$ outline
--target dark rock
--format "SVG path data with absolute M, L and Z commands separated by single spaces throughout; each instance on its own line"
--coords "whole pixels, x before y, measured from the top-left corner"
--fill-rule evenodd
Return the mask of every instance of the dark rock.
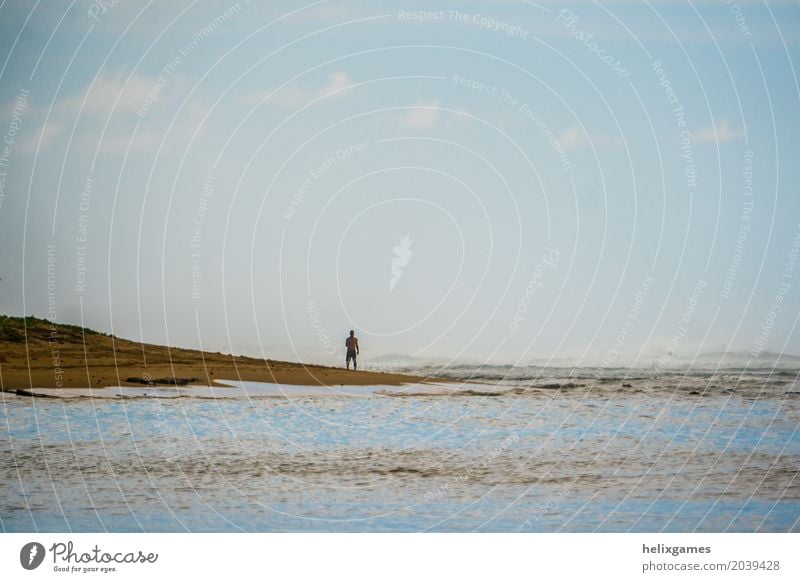
M 131 383 L 136 383 L 151 386 L 159 384 L 162 384 L 178 386 L 184 386 L 200 380 L 195 377 L 188 378 L 180 377 L 165 377 L 159 378 L 137 377 L 130 377 L 125 380 Z

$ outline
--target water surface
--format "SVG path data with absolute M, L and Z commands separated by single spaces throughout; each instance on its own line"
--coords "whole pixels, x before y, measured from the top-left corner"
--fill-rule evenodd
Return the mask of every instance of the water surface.
M 239 384 L 234 388 L 205 389 L 192 396 L 191 389 L 131 389 L 48 398 L 3 394 L 0 403 L 0 526 L 3 531 L 669 531 L 800 531 L 800 393 L 790 377 L 754 375 L 744 378 L 699 376 L 667 378 L 644 377 L 604 383 L 574 377 L 513 383 L 509 386 L 468 385 L 353 388 L 338 390 Z

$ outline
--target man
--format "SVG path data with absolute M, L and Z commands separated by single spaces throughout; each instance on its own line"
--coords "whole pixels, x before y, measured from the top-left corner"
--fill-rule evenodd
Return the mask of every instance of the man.
M 346 349 L 346 366 L 349 371 L 350 360 L 352 359 L 354 368 L 352 369 L 357 370 L 357 360 L 356 358 L 359 353 L 359 347 L 358 340 L 354 334 L 354 330 L 350 330 L 350 335 L 346 339 L 345 343 Z

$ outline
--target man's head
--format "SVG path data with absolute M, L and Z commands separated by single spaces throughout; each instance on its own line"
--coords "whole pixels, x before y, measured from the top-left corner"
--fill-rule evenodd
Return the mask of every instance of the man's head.
M 354 330 L 350 330 L 350 336 L 353 337 L 354 335 Z

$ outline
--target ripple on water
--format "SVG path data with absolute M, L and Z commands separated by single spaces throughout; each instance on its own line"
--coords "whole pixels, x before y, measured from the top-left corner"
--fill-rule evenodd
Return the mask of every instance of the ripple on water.
M 800 445 L 795 432 L 800 423 L 799 400 L 776 397 L 750 400 L 736 396 L 678 397 L 671 394 L 596 394 L 578 390 L 534 395 L 528 393 L 450 398 L 442 396 L 325 398 L 75 400 L 7 398 L 0 405 L 9 436 L 0 444 L 0 478 L 5 485 L 0 500 L 1 525 L 7 530 L 220 531 L 415 531 L 428 529 L 446 531 L 588 531 L 797 530 L 800 513 Z

